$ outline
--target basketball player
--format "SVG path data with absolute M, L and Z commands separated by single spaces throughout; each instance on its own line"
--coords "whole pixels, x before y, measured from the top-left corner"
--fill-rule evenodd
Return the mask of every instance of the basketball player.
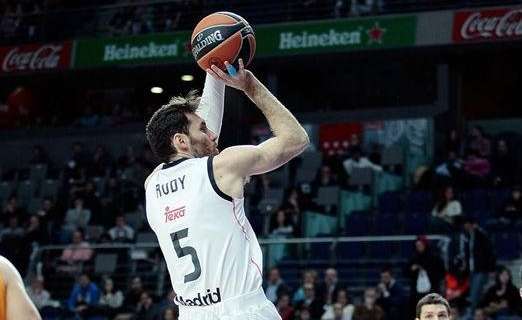
M 302 152 L 309 144 L 308 135 L 295 118 L 244 65 L 240 59 L 236 76 L 227 75 L 214 65 L 207 72 L 227 85 L 243 91 L 263 113 L 272 129 L 274 136 L 258 146 L 248 145 L 228 148 L 219 153 L 216 142 L 217 136 L 207 128 L 206 121 L 196 114 L 200 99 L 192 91 L 188 96 L 175 98 L 155 112 L 146 127 L 147 138 L 154 153 L 165 163 L 148 177 L 145 184 L 147 219 L 157 237 L 168 268 L 176 296 L 175 301 L 180 307 L 180 320 L 226 319 L 231 320 L 263 319 L 270 320 L 281 319 L 272 303 L 266 298 L 262 288 L 262 253 L 255 234 L 245 215 L 243 196 L 243 186 L 249 176 L 260 174 L 276 169 Z
M 425 296 L 417 303 L 416 310 L 416 320 L 450 320 L 450 307 L 448 301 L 440 295 L 435 293 L 432 293 Z
M 25 290 L 21 276 L 11 262 L 0 255 L 0 320 L 16 320 L 20 319 L 35 320 L 39 320 L 41 318 L 36 308 L 30 299 Z

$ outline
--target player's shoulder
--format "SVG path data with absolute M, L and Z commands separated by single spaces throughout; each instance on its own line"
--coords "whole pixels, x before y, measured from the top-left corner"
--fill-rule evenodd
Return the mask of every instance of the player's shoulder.
M 18 274 L 18 272 L 16 268 L 8 259 L 3 256 L 0 256 L 0 272 L 5 281 L 6 281 L 13 278 L 14 277 Z
M 144 183 L 144 188 L 146 189 L 148 185 L 148 184 L 154 175 L 162 168 L 164 164 L 162 163 L 159 165 L 158 165 L 146 179 Z

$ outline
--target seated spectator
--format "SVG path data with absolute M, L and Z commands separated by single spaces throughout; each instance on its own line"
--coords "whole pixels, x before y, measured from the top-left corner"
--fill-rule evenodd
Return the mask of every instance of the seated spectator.
M 109 234 L 112 240 L 118 242 L 132 242 L 134 239 L 134 232 L 133 228 L 126 223 L 125 218 L 123 215 L 118 215 L 116 218 L 116 225 L 112 228 L 109 230 Z
M 302 285 L 296 290 L 293 296 L 292 300 L 292 304 L 296 305 L 300 303 L 305 299 L 304 292 L 304 285 L 308 283 L 315 285 L 317 277 L 317 272 L 314 270 L 305 270 L 303 273 Z
M 164 309 L 161 316 L 160 320 L 177 320 L 178 318 L 178 312 L 176 308 L 172 307 L 167 307 L 169 308 Z
M 154 303 L 152 296 L 146 291 L 140 294 L 140 299 L 136 307 L 136 312 L 135 319 L 144 320 L 155 320 L 159 316 L 160 312 L 156 305 Z
M 483 185 L 487 182 L 491 169 L 490 163 L 488 159 L 478 154 L 477 151 L 472 151 L 468 155 L 464 163 L 464 170 L 467 174 L 469 179 L 469 185 L 474 187 L 478 185 Z
M 456 129 L 452 129 L 447 137 L 446 142 L 446 149 L 448 153 L 454 153 L 457 157 L 461 155 L 462 155 L 462 148 L 463 146 L 461 137 L 459 133 Z
M 66 213 L 64 224 L 64 231 L 69 232 L 78 228 L 84 228 L 88 225 L 91 218 L 91 210 L 84 208 L 83 203 L 83 198 L 76 198 L 74 202 L 74 207 L 69 209 Z
M 447 180 L 453 183 L 460 181 L 462 176 L 463 166 L 464 164 L 462 160 L 458 158 L 456 153 L 453 151 L 448 152 L 448 158 L 442 163 L 435 168 L 435 172 L 441 180 Z
M 484 133 L 481 127 L 476 126 L 471 129 L 469 134 L 468 143 L 468 148 L 472 151 L 474 151 L 476 155 L 485 158 L 489 157 L 491 154 L 491 143 L 489 139 L 485 137 Z
M 313 194 L 316 194 L 318 189 L 321 187 L 334 186 L 338 185 L 337 178 L 335 174 L 332 171 L 331 167 L 327 165 L 322 165 L 315 179 L 312 183 Z
M 30 287 L 27 288 L 27 292 L 29 296 L 34 303 L 36 307 L 40 310 L 44 307 L 49 306 L 53 304 L 50 294 L 44 287 L 44 281 L 43 277 L 37 276 L 39 277 L 34 277 L 31 281 Z
M 522 203 L 521 190 L 519 186 L 517 186 L 512 189 L 511 197 L 506 201 L 501 210 L 499 214 L 499 219 L 503 222 L 509 224 L 518 222 L 522 220 Z
M 25 231 L 25 239 L 28 244 L 36 243 L 40 245 L 47 243 L 48 237 L 47 230 L 41 225 L 39 216 L 34 215 L 29 218 L 29 223 Z
M 291 237 L 294 233 L 294 227 L 287 217 L 286 211 L 280 209 L 272 216 L 272 220 L 270 230 L 270 235 L 280 237 Z
M 130 309 L 135 310 L 135 307 L 138 303 L 140 299 L 141 295 L 145 290 L 143 286 L 142 281 L 140 277 L 134 277 L 131 281 L 129 288 L 125 295 L 124 304 L 127 308 L 132 308 Z
M 83 232 L 79 229 L 73 232 L 72 243 L 67 246 L 62 253 L 60 260 L 61 260 L 62 264 L 58 269 L 64 272 L 74 272 L 80 269 L 80 264 L 90 260 L 93 256 L 93 251 L 88 243 L 83 240 Z
M 114 284 L 112 278 L 106 278 L 104 281 L 103 290 L 101 295 L 99 304 L 103 314 L 108 317 L 113 318 L 118 314 L 121 309 L 123 302 L 123 295 L 121 291 L 114 288 Z
M 303 287 L 304 291 L 304 300 L 297 305 L 297 309 L 301 310 L 305 309 L 309 311 L 311 319 L 320 319 L 324 311 L 323 307 L 325 303 L 318 297 L 317 297 L 315 288 L 314 284 L 310 283 L 306 283 Z
M 332 304 L 337 296 L 338 291 L 344 286 L 339 283 L 338 275 L 337 274 L 337 270 L 333 268 L 329 268 L 325 270 L 324 276 L 324 280 L 317 289 L 318 296 L 324 303 L 328 304 Z
M 92 282 L 89 275 L 84 273 L 78 278 L 78 282 L 74 286 L 70 294 L 67 304 L 68 310 L 73 313 L 77 317 L 81 319 L 85 317 L 93 316 L 96 312 L 96 308 L 99 302 L 100 296 L 100 291 L 96 284 Z
M 36 211 L 36 215 L 40 218 L 40 224 L 49 232 L 51 228 L 55 223 L 57 224 L 60 219 L 59 214 L 54 202 L 51 198 L 43 198 L 40 208 Z
M 5 225 L 11 216 L 17 216 L 18 218 L 22 218 L 25 214 L 24 210 L 18 206 L 18 202 L 16 196 L 13 196 L 9 197 L 6 204 L 3 209 L 1 223 L 2 221 Z
M 111 158 L 107 152 L 105 147 L 101 145 L 98 145 L 94 152 L 93 160 L 87 170 L 88 177 L 105 177 L 107 173 L 112 167 L 112 162 Z
M 284 282 L 280 275 L 279 269 L 275 267 L 270 270 L 266 284 L 264 285 L 265 289 L 265 293 L 268 299 L 275 304 L 281 295 L 290 291 L 288 287 Z
M 290 304 L 290 299 L 289 295 L 285 293 L 281 295 L 278 299 L 276 304 L 276 308 L 278 312 L 282 319 L 283 320 L 293 320 L 294 318 L 294 309 Z
M 512 185 L 516 178 L 516 167 L 515 156 L 509 151 L 506 140 L 501 139 L 497 141 L 496 151 L 492 159 L 493 172 L 493 180 L 496 186 L 507 186 Z
M 383 320 L 385 315 L 383 310 L 376 304 L 377 296 L 377 290 L 374 288 L 367 288 L 364 292 L 364 296 L 363 303 L 356 306 L 353 315 L 352 320 Z
M 343 163 L 344 168 L 348 175 L 351 175 L 354 169 L 359 168 L 369 168 L 373 170 L 373 171 L 380 172 L 383 170 L 382 167 L 377 165 L 373 163 L 367 158 L 362 155 L 362 151 L 358 148 L 353 151 L 353 156 L 345 160 Z
M 466 269 L 466 265 L 464 260 L 460 257 L 455 257 L 451 263 L 448 271 L 445 276 L 445 296 L 452 305 L 457 305 L 462 306 L 467 304 L 466 299 L 469 292 L 470 287 L 470 283 Z
M 295 188 L 288 188 L 285 192 L 283 203 L 280 209 L 282 209 L 286 212 L 289 219 L 294 228 L 294 236 L 299 237 L 302 231 L 301 229 L 302 221 L 301 223 L 302 216 L 301 212 L 305 209 L 306 203 L 306 198 Z
M 498 268 L 496 273 L 495 284 L 487 290 L 479 305 L 484 311 L 485 314 L 496 319 L 500 317 L 507 317 L 522 316 L 522 304 L 518 289 L 513 285 L 512 278 L 510 271 L 506 267 L 502 266 Z
M 438 232 L 447 233 L 451 232 L 454 228 L 455 224 L 455 218 L 462 215 L 462 207 L 459 201 L 454 198 L 454 192 L 453 188 L 448 186 L 443 189 L 432 211 L 431 228 L 433 232 Z
M 403 308 L 406 301 L 406 296 L 404 288 L 397 282 L 393 275 L 391 267 L 385 267 L 381 273 L 381 280 L 377 287 L 379 293 L 379 297 L 377 303 L 383 310 L 385 314 L 388 319 L 399 319 L 403 314 Z
M 353 304 L 349 304 L 348 295 L 347 291 L 344 289 L 342 289 L 337 292 L 337 296 L 334 304 L 325 306 L 325 311 L 320 320 L 351 320 L 353 316 L 354 308 Z
M 410 277 L 410 310 L 414 310 L 417 303 L 422 297 L 429 293 L 441 293 L 442 283 L 445 273 L 445 268 L 443 260 L 438 253 L 430 245 L 429 241 L 426 236 L 419 236 L 415 243 L 415 251 L 409 262 L 405 273 Z

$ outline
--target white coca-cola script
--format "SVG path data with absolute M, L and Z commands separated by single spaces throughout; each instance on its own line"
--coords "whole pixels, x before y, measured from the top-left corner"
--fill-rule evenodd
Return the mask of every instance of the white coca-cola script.
M 2 71 L 6 72 L 31 70 L 53 69 L 58 67 L 60 56 L 60 52 L 63 48 L 63 45 L 44 45 L 34 50 L 28 51 L 21 50 L 20 47 L 16 47 L 10 50 L 6 55 L 2 63 Z
M 496 15 L 486 15 L 482 12 L 479 12 L 469 15 L 462 25 L 460 30 L 460 34 L 463 39 L 469 40 L 481 38 L 509 38 L 522 36 L 522 10 L 520 9 L 497 13 Z

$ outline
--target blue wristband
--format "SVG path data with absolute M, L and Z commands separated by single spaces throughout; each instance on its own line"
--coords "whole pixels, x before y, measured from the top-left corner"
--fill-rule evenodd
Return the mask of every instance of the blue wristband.
M 226 66 L 227 72 L 228 70 L 229 75 L 233 76 L 237 75 L 237 72 L 234 66 L 230 64 Z

